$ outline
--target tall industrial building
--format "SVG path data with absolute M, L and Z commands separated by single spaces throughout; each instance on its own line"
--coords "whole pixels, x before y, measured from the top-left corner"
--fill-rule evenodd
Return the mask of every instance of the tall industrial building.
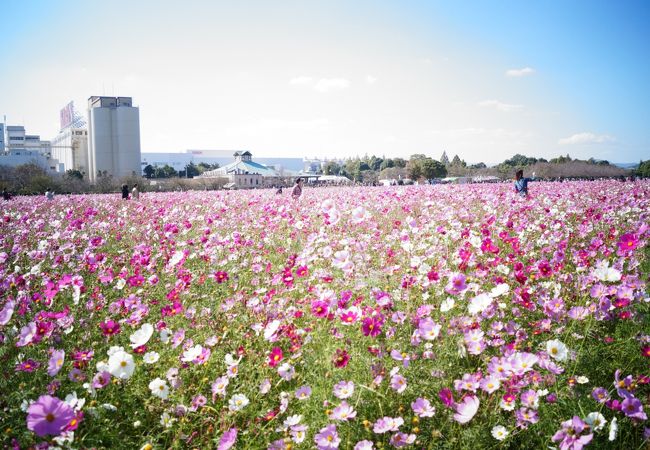
M 85 120 L 75 112 L 72 100 L 60 112 L 61 127 L 57 136 L 52 139 L 51 154 L 52 158 L 57 160 L 62 171 L 73 170 L 78 170 L 89 178 L 88 153 L 88 133 Z
M 113 97 L 93 96 L 88 99 L 88 175 L 91 182 L 95 182 L 99 176 L 112 176 L 116 178 L 141 174 L 141 158 L 139 116 L 139 108 L 132 106 L 132 97 Z

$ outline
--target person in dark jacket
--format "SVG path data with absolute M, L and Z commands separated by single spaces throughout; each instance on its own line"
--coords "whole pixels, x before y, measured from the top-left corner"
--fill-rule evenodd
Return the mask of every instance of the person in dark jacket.
M 127 184 L 123 184 L 121 189 L 122 193 L 122 199 L 129 199 L 129 189 Z

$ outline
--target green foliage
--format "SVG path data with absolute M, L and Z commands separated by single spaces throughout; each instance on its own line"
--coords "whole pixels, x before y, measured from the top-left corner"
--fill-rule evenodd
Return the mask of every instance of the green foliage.
M 635 175 L 645 177 L 650 177 L 650 160 L 646 160 L 648 161 L 641 161 L 638 167 L 635 171 Z
M 532 165 L 539 161 L 537 158 L 532 157 L 528 157 L 520 154 L 516 154 L 511 158 L 506 160 L 501 164 L 510 167 L 519 167 Z

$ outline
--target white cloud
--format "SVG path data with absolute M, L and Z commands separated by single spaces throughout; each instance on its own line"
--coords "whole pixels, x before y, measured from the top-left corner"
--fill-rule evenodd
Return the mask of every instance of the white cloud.
M 596 144 L 611 142 L 615 141 L 615 137 L 606 134 L 598 135 L 594 133 L 588 132 L 581 132 L 568 137 L 560 139 L 558 142 L 559 145 Z
M 496 100 L 486 100 L 478 103 L 478 106 L 485 107 L 494 108 L 500 111 L 506 112 L 510 112 L 523 109 L 522 105 L 504 103 Z
M 298 76 L 300 77 L 295 77 L 290 80 L 289 84 L 294 85 L 312 85 L 314 80 L 310 77 L 304 76 Z
M 319 92 L 325 93 L 328 92 L 346 89 L 351 85 L 350 81 L 344 78 L 323 78 L 316 81 L 314 78 L 306 76 L 293 77 L 289 82 L 289 84 L 294 85 L 308 86 Z M 367 80 L 370 84 L 377 79 L 372 77 L 368 76 Z M 368 81 L 371 77 L 373 81 Z
M 314 89 L 318 91 L 323 93 L 328 92 L 346 89 L 350 86 L 350 81 L 346 79 L 342 78 L 336 78 L 324 79 L 326 78 L 320 80 L 314 85 Z
M 278 130 L 301 131 L 325 131 L 329 129 L 330 123 L 327 118 L 319 118 L 308 120 L 290 120 L 271 118 L 265 118 L 259 121 L 259 128 L 267 130 Z
M 505 74 L 508 77 L 521 77 L 531 75 L 536 72 L 535 71 L 535 70 L 529 67 L 524 67 L 526 68 L 518 69 L 511 69 L 506 71 Z
M 366 80 L 367 83 L 370 84 L 374 84 L 377 80 L 377 78 L 373 76 L 369 75 L 367 75 Z

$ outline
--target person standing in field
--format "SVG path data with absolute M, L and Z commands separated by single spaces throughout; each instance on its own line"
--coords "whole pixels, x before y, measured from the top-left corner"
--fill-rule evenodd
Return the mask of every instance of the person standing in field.
M 298 178 L 294 187 L 292 191 L 292 198 L 296 200 L 301 196 L 302 192 L 303 183 L 303 179 L 302 178 Z
M 131 194 L 132 199 L 137 200 L 139 199 L 139 196 L 138 183 L 134 184 Z
M 123 184 L 121 188 L 122 195 L 122 199 L 127 199 L 128 201 L 129 195 L 129 191 L 128 186 L 127 184 Z
M 534 180 L 535 173 L 533 171 L 533 178 L 523 178 L 523 170 L 518 170 L 515 175 L 515 180 L 514 184 L 515 192 L 519 194 L 520 196 L 524 197 L 528 197 L 528 183 Z

